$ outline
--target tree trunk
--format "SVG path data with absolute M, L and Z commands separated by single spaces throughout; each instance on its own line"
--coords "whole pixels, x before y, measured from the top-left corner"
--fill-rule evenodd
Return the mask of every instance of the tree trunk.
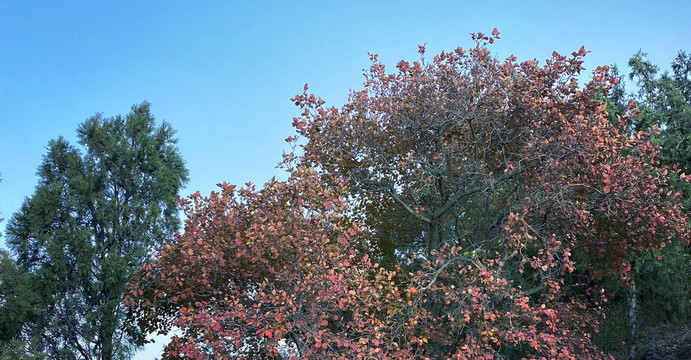
M 429 254 L 433 251 L 438 249 L 441 244 L 441 236 L 440 229 L 441 225 L 439 220 L 436 218 L 432 218 L 428 228 L 427 241 L 427 253 Z
M 631 283 L 629 291 L 629 312 L 628 316 L 630 333 L 630 338 L 629 359 L 636 359 L 636 343 L 637 321 L 637 292 L 635 280 L 635 275 L 631 277 Z

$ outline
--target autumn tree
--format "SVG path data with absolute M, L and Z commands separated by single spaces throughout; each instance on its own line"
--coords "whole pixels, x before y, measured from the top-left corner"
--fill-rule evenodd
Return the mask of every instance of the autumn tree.
M 51 141 L 43 161 L 38 170 L 39 183 L 33 196 L 27 198 L 19 211 L 12 216 L 7 229 L 7 242 L 15 256 L 17 267 L 31 277 L 34 291 L 40 298 L 31 318 L 15 318 L 24 335 L 40 340 L 40 348 L 56 359 L 103 359 L 126 358 L 133 348 L 123 330 L 123 292 L 131 277 L 147 259 L 150 247 L 160 243 L 178 229 L 177 211 L 173 199 L 187 178 L 187 171 L 175 145 L 176 140 L 169 125 L 156 126 L 148 103 L 133 106 L 129 115 L 110 118 L 95 115 L 79 126 L 77 133 L 83 152 L 61 138 Z
M 617 80 L 609 76 L 609 67 L 597 67 L 590 82 L 581 88 L 577 80 L 586 51 L 584 47 L 567 57 L 556 53 L 542 65 L 534 60 L 518 63 L 513 55 L 503 62 L 491 56 L 488 45 L 500 37 L 496 28 L 492 35 L 474 34 L 475 46 L 441 53 L 429 61 L 422 46 L 420 61 L 398 63 L 396 73 L 388 73 L 375 54 L 362 91 L 355 91 L 342 108 L 325 107 L 322 99 L 306 91 L 292 99 L 304 112 L 293 121 L 299 135 L 288 140 L 305 147 L 299 156 L 288 155 L 289 181 L 268 183 L 260 192 L 250 188 L 235 195 L 234 188 L 224 184 L 222 193 L 203 198 L 198 195 L 183 204 L 188 216 L 185 232 L 159 251 L 154 262 L 143 267 L 144 275 L 134 283 L 125 302 L 145 332 L 166 331 L 177 325 L 184 332 L 166 350 L 168 358 L 254 357 L 376 359 L 427 358 L 441 359 L 544 358 L 609 358 L 592 343 L 607 295 L 590 280 L 614 274 L 626 278 L 632 254 L 663 247 L 676 234 L 688 242 L 687 219 L 679 204 L 681 194 L 668 191 L 667 176 L 675 170 L 659 165 L 658 149 L 648 141 L 650 133 L 639 130 L 631 139 L 620 130 L 626 119 L 612 125 L 601 98 Z
M 167 332 L 175 327 L 183 332 L 166 347 L 164 358 L 227 359 L 305 358 L 355 358 L 368 356 L 370 349 L 395 351 L 395 344 L 381 342 L 381 331 L 377 329 L 380 314 L 392 309 L 383 305 L 387 297 L 398 298 L 389 273 L 377 268 L 366 256 L 361 256 L 352 246 L 352 239 L 360 234 L 359 226 L 348 221 L 342 186 L 326 189 L 314 169 L 299 167 L 292 170 L 290 178 L 286 182 L 270 181 L 260 191 L 251 185 L 239 190 L 227 183 L 219 184 L 222 190 L 204 198 L 198 193 L 181 202 L 187 216 L 184 232 L 159 249 L 155 261 L 142 266 L 142 274 L 133 285 L 124 301 L 130 308 L 130 317 L 141 327 L 142 333 Z
M 680 170 L 660 163 L 659 149 L 648 141 L 650 134 L 636 128 L 631 139 L 619 129 L 627 123 L 626 116 L 636 114 L 634 104 L 628 104 L 627 113 L 614 124 L 608 123 L 605 105 L 600 100 L 618 81 L 607 66 L 596 68 L 591 82 L 581 89 L 576 80 L 582 69 L 583 48 L 568 57 L 556 53 L 541 66 L 535 60 L 516 64 L 513 56 L 502 62 L 492 57 L 485 44 L 494 41 L 496 33 L 491 36 L 476 34 L 477 46 L 437 55 L 428 63 L 421 48 L 422 59 L 412 64 L 404 61 L 397 64 L 398 73 L 389 74 L 375 56 L 363 90 L 352 93 L 350 102 L 340 109 L 324 107 L 322 99 L 306 93 L 294 99 L 305 112 L 294 123 L 299 133 L 307 138 L 304 159 L 334 181 L 348 181 L 355 208 L 355 216 L 373 232 L 374 241 L 366 244 L 371 252 L 382 258 L 432 258 L 442 244 L 459 247 L 481 264 L 495 264 L 494 276 L 521 286 L 534 302 L 545 297 L 559 307 L 559 293 L 549 293 L 558 286 L 569 285 L 562 293 L 571 296 L 588 279 L 601 277 L 612 272 L 624 277 L 630 270 L 632 255 L 651 249 L 661 249 L 676 232 L 687 242 L 686 215 L 679 206 L 680 193 L 668 188 L 668 176 Z M 438 265 L 446 271 L 449 261 Z

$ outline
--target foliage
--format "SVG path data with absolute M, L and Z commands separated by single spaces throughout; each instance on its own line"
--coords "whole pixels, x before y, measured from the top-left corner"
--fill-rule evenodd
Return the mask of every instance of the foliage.
M 40 347 L 35 339 L 31 339 L 28 343 L 23 339 L 14 339 L 9 342 L 0 345 L 0 360 L 14 360 L 18 359 L 27 360 L 41 360 L 46 359 L 46 354 L 39 350 L 38 347 Z
M 383 269 L 353 247 L 358 241 L 366 241 L 368 234 L 346 220 L 347 205 L 340 194 L 326 189 L 313 169 L 298 167 L 287 182 L 269 182 L 262 190 L 242 189 L 236 195 L 234 186 L 223 184 L 221 193 L 213 193 L 207 199 L 195 194 L 183 203 L 188 216 L 184 234 L 162 247 L 155 261 L 142 267 L 143 273 L 125 299 L 132 317 L 146 333 L 170 331 L 175 326 L 184 332 L 175 337 L 166 349 L 164 358 L 295 358 L 412 358 L 430 355 L 430 344 L 455 353 L 456 358 L 471 359 L 492 356 L 494 345 L 504 344 L 505 351 L 519 351 L 523 347 L 533 349 L 536 354 L 567 353 L 588 345 L 583 353 L 594 353 L 585 334 L 593 329 L 579 310 L 560 318 L 554 309 L 529 305 L 529 299 L 500 279 L 494 279 L 488 268 L 461 255 L 453 248 L 419 271 L 405 286 L 394 279 L 401 273 Z M 555 337 L 564 347 L 540 347 L 543 341 L 555 346 Z M 464 291 L 455 291 L 454 279 L 465 286 Z M 443 311 L 428 309 L 429 304 L 443 307 Z M 566 308 L 575 308 L 576 304 L 561 304 Z M 567 326 L 554 326 L 560 322 L 568 322 Z
M 0 323 L 2 326 L 0 329 L 0 339 L 3 343 L 8 342 L 18 334 L 21 330 L 21 326 L 28 318 L 32 317 L 35 310 L 33 304 L 38 303 L 38 298 L 31 287 L 30 279 L 28 273 L 22 273 L 16 266 L 5 250 L 0 250 L 0 297 Z
M 679 205 L 681 194 L 666 191 L 669 169 L 659 164 L 658 149 L 647 140 L 651 134 L 639 130 L 632 139 L 616 127 L 626 125 L 626 117 L 614 126 L 607 119 L 606 106 L 597 98 L 618 80 L 609 76 L 609 67 L 597 67 L 591 82 L 581 89 L 576 78 L 582 69 L 583 48 L 568 57 L 556 53 L 541 66 L 535 60 L 518 63 L 513 56 L 502 62 L 492 57 L 486 46 L 500 35 L 495 29 L 491 36 L 474 33 L 475 47 L 440 53 L 428 63 L 420 46 L 421 61 L 397 63 L 398 72 L 390 75 L 374 54 L 363 90 L 351 93 L 350 101 L 341 108 L 324 108 L 324 101 L 306 91 L 293 99 L 304 113 L 293 121 L 299 135 L 306 139 L 303 156 L 287 155 L 288 182 L 268 182 L 263 190 L 243 189 L 236 195 L 232 186 L 222 184 L 222 193 L 205 198 L 196 195 L 182 204 L 188 216 L 184 233 L 158 251 L 155 262 L 143 267 L 143 276 L 134 282 L 126 299 L 131 316 L 145 332 L 168 331 L 175 325 L 184 332 L 165 350 L 167 358 L 267 357 L 357 359 L 445 358 L 468 359 L 515 358 L 609 358 L 590 341 L 597 332 L 608 294 L 591 281 L 612 274 L 626 278 L 633 254 L 661 250 L 676 233 L 688 243 L 687 217 Z M 288 141 L 299 143 L 297 135 Z
M 23 325 L 28 322 L 36 320 L 40 314 L 38 310 L 40 303 L 40 299 L 28 273 L 17 267 L 7 251 L 0 249 L 0 359 L 26 358 L 29 353 L 36 351 L 28 346 L 27 342 L 32 342 L 23 333 Z
M 385 226 L 371 213 L 406 210 L 410 221 L 418 223 L 417 249 L 433 250 L 445 241 L 473 249 L 495 243 L 505 235 L 505 226 L 514 216 L 527 225 L 525 232 L 541 241 L 555 233 L 561 242 L 586 249 L 594 256 L 606 259 L 610 268 L 622 274 L 621 261 L 627 261 L 630 253 L 664 246 L 654 228 L 670 233 L 681 231 L 680 222 L 686 217 L 672 204 L 680 194 L 668 194 L 663 188 L 670 169 L 658 166 L 657 148 L 647 142 L 647 134 L 638 131 L 631 140 L 604 121 L 604 107 L 595 97 L 600 92 L 607 91 L 608 67 L 596 68 L 593 81 L 580 90 L 575 77 L 580 73 L 584 48 L 569 58 L 555 53 L 542 68 L 534 60 L 518 64 L 513 57 L 502 63 L 490 57 L 487 49 L 480 44 L 468 51 L 461 49 L 436 56 L 432 64 L 400 62 L 397 75 L 386 74 L 383 65 L 375 61 L 367 78 L 364 90 L 352 94 L 350 103 L 341 109 L 323 108 L 321 99 L 305 94 L 296 98 L 305 118 L 294 121 L 298 131 L 310 141 L 305 147 L 305 160 L 322 168 L 327 177 L 348 180 L 361 219 L 376 231 Z
M 384 346 L 377 331 L 378 316 L 389 297 L 397 297 L 390 275 L 356 252 L 351 246 L 352 238 L 360 233 L 359 227 L 347 221 L 344 215 L 347 205 L 337 190 L 331 191 L 322 186 L 318 176 L 311 168 L 295 168 L 288 182 L 271 181 L 257 192 L 252 185 L 236 192 L 234 185 L 221 184 L 222 191 L 205 198 L 196 193 L 182 203 L 186 214 L 185 232 L 160 249 L 154 261 L 142 267 L 142 277 L 133 286 L 125 301 L 130 307 L 130 314 L 146 332 L 169 331 L 174 325 L 184 332 L 182 336 L 175 336 L 166 349 L 165 358 L 276 358 L 280 352 L 318 358 L 336 354 L 355 359 L 355 354 L 366 354 L 371 342 Z
M 641 305 L 641 313 L 646 315 L 642 319 L 645 325 L 657 325 L 654 323 L 661 320 L 667 323 L 676 324 L 685 324 L 690 318 L 691 313 L 689 297 L 691 282 L 689 275 L 689 253 L 685 246 L 678 241 L 673 241 L 671 245 L 666 247 L 660 253 L 646 253 L 637 258 L 635 266 L 635 274 L 640 279 L 639 294 Z
M 630 59 L 629 64 L 632 69 L 629 77 L 637 83 L 639 90 L 637 99 L 641 113 L 632 124 L 635 128 L 641 128 L 657 125 L 661 130 L 660 134 L 653 139 L 661 148 L 661 161 L 671 167 L 679 168 L 686 173 L 691 172 L 691 58 L 684 52 L 680 51 L 672 64 L 673 74 L 664 73 L 656 77 L 658 68 L 645 59 L 646 54 L 639 51 Z M 688 182 L 675 180 L 675 186 L 686 194 L 685 199 L 691 199 L 691 186 Z M 691 202 L 687 201 L 687 210 L 691 210 Z
M 104 118 L 97 114 L 78 127 L 78 140 L 85 150 L 83 154 L 61 137 L 50 142 L 48 152 L 38 170 L 40 180 L 34 195 L 26 200 L 19 211 L 12 216 L 7 231 L 8 244 L 16 255 L 18 268 L 29 275 L 41 302 L 35 309 L 41 313 L 33 319 L 21 319 L 29 337 L 40 339 L 40 346 L 53 358 L 109 359 L 126 357 L 132 348 L 122 329 L 123 312 L 122 299 L 124 289 L 133 273 L 148 259 L 147 251 L 177 229 L 178 223 L 173 198 L 187 178 L 187 172 L 177 151 L 172 129 L 167 125 L 155 128 L 148 102 L 132 107 L 132 112 L 125 117 Z
M 618 84 L 615 92 L 610 92 L 607 97 L 609 115 L 611 119 L 618 119 L 626 114 L 627 101 L 637 103 L 636 116 L 622 118 L 626 124 L 626 132 L 631 136 L 635 131 L 655 127 L 660 130 L 651 137 L 651 143 L 660 146 L 660 163 L 676 171 L 669 174 L 669 183 L 675 192 L 680 192 L 684 194 L 686 213 L 691 209 L 691 184 L 679 175 L 679 170 L 683 173 L 691 173 L 691 145 L 689 141 L 691 126 L 691 90 L 689 78 L 691 77 L 691 61 L 686 53 L 681 51 L 672 63 L 673 74 L 664 73 L 658 74 L 659 68 L 646 59 L 646 54 L 639 51 L 628 61 L 631 68 L 629 79 L 634 81 L 637 91 L 628 94 L 621 80 Z M 637 286 L 636 294 L 630 294 L 628 283 L 610 282 L 606 287 L 612 291 L 612 307 L 620 312 L 627 312 L 631 296 L 635 296 L 640 304 L 640 336 L 666 324 L 684 324 L 691 320 L 689 282 L 688 274 L 691 269 L 691 258 L 688 246 L 684 246 L 679 240 L 674 240 L 671 246 L 667 246 L 660 252 L 647 252 L 633 259 L 635 263 L 633 277 Z M 629 338 L 618 333 L 615 328 L 623 330 L 626 326 L 617 323 L 617 318 L 610 318 L 607 328 L 612 329 L 612 337 Z M 629 340 L 635 343 L 641 341 L 638 336 Z

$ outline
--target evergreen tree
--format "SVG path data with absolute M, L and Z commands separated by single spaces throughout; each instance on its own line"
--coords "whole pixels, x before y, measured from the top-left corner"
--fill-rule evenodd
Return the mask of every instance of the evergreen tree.
M 35 321 L 40 314 L 40 299 L 28 273 L 17 266 L 6 250 L 0 250 L 0 359 L 41 359 L 40 351 L 35 348 L 37 338 L 28 338 L 23 331 L 23 325 L 28 322 Z
M 671 167 L 679 167 L 687 174 L 691 172 L 691 58 L 681 50 L 672 64 L 673 75 L 666 72 L 657 77 L 658 68 L 645 58 L 646 54 L 639 51 L 628 62 L 632 70 L 629 76 L 631 80 L 636 80 L 639 90 L 636 98 L 641 114 L 637 116 L 634 126 L 636 130 L 643 130 L 655 125 L 659 126 L 661 130 L 656 142 L 661 146 L 662 162 Z M 688 188 L 684 188 L 688 194 Z
M 48 152 L 38 170 L 39 182 L 35 192 L 11 218 L 7 231 L 8 243 L 16 256 L 18 266 L 29 274 L 41 299 L 39 309 L 40 315 L 25 324 L 28 336 L 40 339 L 40 345 L 52 358 L 69 359 L 108 359 L 128 357 L 134 349 L 123 328 L 123 292 L 131 277 L 146 260 L 151 246 L 160 244 L 177 230 L 179 225 L 174 198 L 187 179 L 187 171 L 175 144 L 174 132 L 167 123 L 157 128 L 148 103 L 133 106 L 127 117 L 104 118 L 100 115 L 93 116 L 77 128 L 78 139 L 83 148 L 83 153 L 61 137 L 49 143 Z

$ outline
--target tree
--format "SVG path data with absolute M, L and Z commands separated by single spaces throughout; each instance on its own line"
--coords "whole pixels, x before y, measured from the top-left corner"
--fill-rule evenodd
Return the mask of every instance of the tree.
M 397 75 L 386 74 L 383 65 L 375 61 L 363 91 L 353 93 L 349 104 L 340 109 L 322 107 L 322 100 L 305 94 L 295 100 L 306 112 L 295 123 L 299 133 L 309 139 L 305 149 L 305 161 L 322 168 L 327 177 L 348 180 L 363 221 L 379 231 L 381 218 L 370 214 L 406 212 L 409 220 L 418 224 L 417 247 L 428 253 L 445 242 L 474 248 L 503 237 L 503 224 L 515 213 L 523 212 L 521 218 L 530 217 L 530 232 L 547 237 L 554 233 L 579 239 L 567 241 L 582 248 L 597 249 L 593 254 L 606 257 L 614 268 L 633 251 L 661 245 L 658 235 L 647 231 L 661 211 L 683 218 L 679 210 L 666 203 L 668 195 L 661 193 L 668 170 L 652 167 L 658 162 L 657 149 L 646 142 L 646 134 L 638 132 L 635 139 L 628 139 L 604 121 L 604 107 L 597 99 L 597 92 L 607 91 L 608 67 L 596 68 L 593 81 L 580 90 L 575 77 L 581 70 L 583 48 L 570 58 L 555 53 L 542 68 L 534 60 L 516 64 L 513 57 L 502 64 L 489 56 L 489 51 L 479 44 L 475 48 L 440 54 L 431 64 L 400 62 Z M 661 189 L 652 194 L 646 188 L 648 184 Z M 579 230 L 605 226 L 594 233 Z M 676 222 L 663 222 L 673 226 L 665 231 L 675 232 Z M 637 240 L 623 239 L 635 235 Z
M 131 316 L 146 333 L 169 331 L 174 325 L 184 333 L 174 337 L 165 350 L 164 358 L 198 358 L 221 359 L 238 358 L 263 359 L 281 356 L 327 358 L 339 353 L 348 359 L 368 352 L 370 339 L 379 343 L 374 326 L 379 322 L 372 312 L 381 312 L 387 297 L 375 298 L 384 294 L 394 297 L 395 291 L 386 272 L 376 269 L 367 257 L 363 257 L 352 248 L 352 241 L 360 232 L 358 225 L 350 223 L 344 215 L 347 205 L 342 196 L 342 186 L 329 190 L 322 186 L 318 175 L 309 167 L 297 167 L 286 182 L 272 180 L 259 191 L 252 186 L 236 191 L 235 186 L 220 183 L 222 191 L 203 198 L 198 192 L 182 202 L 187 218 L 184 232 L 160 249 L 154 261 L 142 267 L 142 277 L 136 280 L 125 300 Z
M 622 131 L 608 121 L 601 97 L 613 82 L 607 66 L 595 69 L 592 81 L 581 89 L 576 79 L 582 68 L 583 48 L 568 57 L 555 53 L 542 67 L 535 60 L 518 64 L 513 56 L 503 62 L 493 58 L 487 48 L 499 35 L 495 28 L 491 36 L 475 34 L 476 47 L 441 53 L 428 63 L 420 46 L 421 60 L 411 64 L 401 60 L 396 74 L 389 74 L 374 54 L 363 91 L 352 92 L 349 102 L 341 108 L 326 108 L 322 99 L 306 91 L 292 99 L 304 112 L 293 121 L 299 135 L 288 140 L 305 146 L 301 156 L 288 155 L 289 182 L 269 182 L 262 191 L 242 190 L 238 200 L 228 185 L 207 199 L 198 195 L 183 203 L 188 217 L 185 230 L 171 245 L 159 249 L 155 260 L 133 284 L 125 303 L 146 332 L 169 330 L 174 324 L 184 332 L 167 350 L 166 357 L 214 358 L 223 355 L 236 357 L 430 359 L 551 358 L 609 358 L 592 343 L 607 295 L 593 280 L 614 274 L 626 278 L 632 254 L 663 247 L 675 233 L 688 242 L 687 215 L 680 210 L 680 194 L 667 192 L 667 175 L 673 170 L 659 165 L 658 149 L 647 141 L 651 133 L 639 132 L 630 140 Z M 236 347 L 218 346 L 219 341 Z
M 672 63 L 673 74 L 664 73 L 657 77 L 658 67 L 654 65 L 644 58 L 647 54 L 640 51 L 629 60 L 629 65 L 632 70 L 629 76 L 631 80 L 636 80 L 639 90 L 636 98 L 641 114 L 636 117 L 635 127 L 642 129 L 655 125 L 661 128 L 661 132 L 655 139 L 661 147 L 662 161 L 670 166 L 678 166 L 687 172 L 691 170 L 691 58 L 681 50 Z
M 670 168 L 679 170 L 683 173 L 690 173 L 691 135 L 691 96 L 689 96 L 689 59 L 685 52 L 681 51 L 672 63 L 673 74 L 664 73 L 658 74 L 659 68 L 646 59 L 646 54 L 640 51 L 631 57 L 628 63 L 631 69 L 629 79 L 634 81 L 637 87 L 635 92 L 627 93 L 621 81 L 617 86 L 616 91 L 610 92 L 607 98 L 610 118 L 615 119 L 624 116 L 626 133 L 631 137 L 637 131 L 655 127 L 660 130 L 651 137 L 651 143 L 660 146 L 660 163 Z M 628 311 L 631 316 L 629 325 L 632 354 L 635 344 L 640 342 L 636 334 L 636 327 L 640 328 L 642 333 L 661 324 L 677 323 L 682 324 L 687 323 L 691 317 L 691 311 L 688 306 L 689 300 L 689 283 L 688 272 L 691 266 L 689 248 L 676 240 L 660 252 L 650 252 L 634 257 L 634 271 L 628 284 L 610 284 L 609 288 L 613 290 L 613 306 L 623 311 Z M 691 209 L 691 185 L 675 172 L 671 172 L 669 181 L 675 191 L 684 194 L 686 213 Z M 626 101 L 635 102 L 637 116 L 626 117 Z M 646 314 L 636 322 L 636 313 Z
M 41 345 L 51 358 L 72 359 L 109 359 L 126 357 L 133 349 L 123 330 L 123 292 L 131 277 L 148 258 L 148 252 L 152 245 L 160 244 L 178 228 L 178 221 L 173 198 L 187 179 L 187 171 L 175 145 L 174 131 L 166 124 L 156 127 L 147 102 L 132 107 L 132 111 L 125 117 L 105 118 L 98 114 L 80 125 L 77 131 L 83 154 L 61 137 L 50 142 L 47 154 L 38 170 L 39 183 L 33 196 L 27 199 L 10 221 L 7 231 L 8 244 L 17 256 L 17 265 L 30 275 L 42 300 L 39 309 L 41 315 L 25 324 L 30 335 L 41 339 Z

